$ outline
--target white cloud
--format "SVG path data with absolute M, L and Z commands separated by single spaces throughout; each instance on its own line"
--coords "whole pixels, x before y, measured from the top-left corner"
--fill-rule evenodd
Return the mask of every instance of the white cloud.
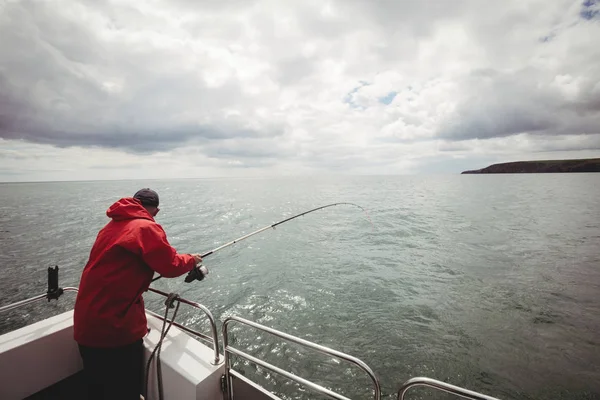
M 309 173 L 415 173 L 436 170 L 456 173 L 464 163 L 528 158 L 600 155 L 600 50 L 595 38 L 600 37 L 600 8 L 595 1 L 509 1 L 493 3 L 477 1 L 397 2 L 356 0 L 286 2 L 261 0 L 130 2 L 106 0 L 74 3 L 61 1 L 9 2 L 0 5 L 0 138 L 0 180 L 39 179 L 96 179 L 104 177 L 183 177 Z

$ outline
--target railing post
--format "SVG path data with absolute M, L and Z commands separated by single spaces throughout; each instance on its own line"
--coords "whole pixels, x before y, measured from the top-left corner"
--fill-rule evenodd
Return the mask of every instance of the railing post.
M 233 400 L 233 388 L 230 371 L 231 366 L 229 353 L 227 349 L 228 347 L 228 327 L 227 320 L 225 320 L 222 325 L 223 349 L 225 373 L 224 375 L 225 381 L 224 400 Z
M 499 400 L 499 399 L 476 392 L 440 381 L 434 379 L 423 377 L 416 377 L 410 379 L 403 384 L 398 391 L 397 400 L 404 400 L 405 393 L 412 387 L 417 386 L 424 386 L 449 393 L 466 399 L 475 400 Z
M 180 297 L 177 301 L 187 304 L 195 308 L 197 308 L 203 311 L 208 319 L 211 327 L 211 331 L 213 344 L 214 358 L 211 364 L 216 365 L 221 363 L 219 351 L 219 343 L 217 330 L 215 320 L 210 310 L 204 306 L 196 302 L 190 301 Z M 149 288 L 148 290 L 166 297 L 170 296 L 169 294 L 153 288 Z

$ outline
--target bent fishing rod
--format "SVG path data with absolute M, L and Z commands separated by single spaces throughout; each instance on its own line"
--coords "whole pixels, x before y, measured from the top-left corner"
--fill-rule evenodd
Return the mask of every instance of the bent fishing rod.
M 372 225 L 372 222 L 369 217 L 366 209 L 354 203 L 344 202 L 339 202 L 318 207 L 301 213 L 272 224 L 268 225 L 253 232 L 231 241 L 220 246 L 206 253 L 199 255 L 204 261 L 204 258 L 213 254 L 218 251 L 237 243 L 250 237 L 269 229 L 273 229 L 277 226 L 290 221 L 294 219 L 319 210 L 330 207 L 340 205 L 351 205 L 359 208 L 364 211 Z M 190 282 L 194 279 L 191 278 L 191 274 L 195 271 L 196 267 L 189 272 L 186 278 L 186 282 Z M 152 282 L 156 281 L 162 277 L 160 274 L 159 276 L 153 279 Z M 188 280 L 189 277 L 191 280 Z

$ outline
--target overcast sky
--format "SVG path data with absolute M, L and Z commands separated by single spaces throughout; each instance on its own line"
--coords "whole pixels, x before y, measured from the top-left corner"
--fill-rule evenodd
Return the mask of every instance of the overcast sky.
M 498 162 L 534 159 L 600 157 L 600 0 L 407 1 L 395 0 L 285 0 L 21 1 L 0 1 L 0 181 L 138 178 L 172 178 L 314 174 L 393 174 L 456 173 Z

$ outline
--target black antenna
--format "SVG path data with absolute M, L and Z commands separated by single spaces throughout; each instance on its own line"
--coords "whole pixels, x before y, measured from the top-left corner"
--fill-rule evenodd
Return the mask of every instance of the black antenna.
M 63 289 L 59 288 L 58 281 L 58 274 L 59 268 L 57 265 L 53 268 L 48 266 L 48 289 L 46 297 L 49 303 L 51 299 L 57 300 L 63 293 Z

